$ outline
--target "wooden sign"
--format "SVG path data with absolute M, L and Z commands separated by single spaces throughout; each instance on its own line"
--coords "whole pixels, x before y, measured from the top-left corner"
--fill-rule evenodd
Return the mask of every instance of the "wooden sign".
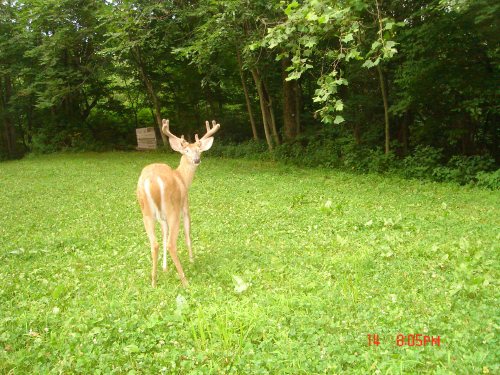
M 153 127 L 149 127 L 145 128 L 137 128 L 136 131 L 137 141 L 138 147 L 137 145 L 137 150 L 153 150 L 157 148 L 157 142 L 155 130 Z

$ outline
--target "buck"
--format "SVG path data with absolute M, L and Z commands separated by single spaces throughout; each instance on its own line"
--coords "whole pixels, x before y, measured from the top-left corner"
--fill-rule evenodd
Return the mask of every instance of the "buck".
M 155 236 L 155 225 L 157 220 L 160 224 L 162 233 L 163 253 L 163 270 L 167 272 L 167 247 L 183 285 L 187 287 L 188 283 L 178 257 L 176 244 L 180 225 L 180 216 L 182 211 L 186 244 L 188 249 L 190 262 L 194 261 L 190 236 L 190 217 L 188 199 L 188 191 L 192 183 L 196 169 L 200 163 L 200 157 L 201 153 L 210 149 L 215 139 L 211 136 L 219 130 L 221 125 L 212 120 L 212 128 L 206 120 L 206 133 L 200 140 L 196 134 L 194 143 L 189 143 L 184 140 L 184 136 L 178 137 L 171 133 L 168 120 L 162 119 L 162 132 L 168 137 L 171 148 L 182 154 L 178 168 L 174 170 L 165 164 L 156 163 L 148 165 L 143 169 L 138 181 L 137 194 L 143 217 L 144 226 L 151 246 L 152 266 L 151 281 L 152 287 L 156 287 L 157 279 L 157 267 L 159 246 Z

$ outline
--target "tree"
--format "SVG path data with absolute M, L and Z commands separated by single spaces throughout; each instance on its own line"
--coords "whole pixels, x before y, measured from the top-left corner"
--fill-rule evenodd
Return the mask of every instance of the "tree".
M 200 1 L 195 10 L 187 6 L 185 13 L 185 19 L 196 19 L 194 31 L 181 48 L 176 50 L 180 55 L 197 65 L 206 76 L 221 76 L 217 68 L 223 61 L 231 60 L 235 62 L 234 66 L 240 71 L 243 92 L 254 138 L 257 133 L 252 124 L 253 115 L 249 92 L 244 79 L 244 71 L 250 71 L 258 95 L 263 127 L 268 148 L 272 150 L 275 145 L 279 145 L 280 141 L 274 110 L 274 101 L 268 85 L 269 75 L 274 75 L 273 66 L 269 62 L 268 52 L 257 46 L 254 42 L 261 39 L 266 32 L 269 19 L 277 15 L 275 4 L 264 1 L 227 0 L 218 2 L 206 1 Z
M 134 1 L 62 0 L 4 0 L 0 5 L 0 158 L 15 157 L 28 150 L 49 152 L 71 147 L 85 149 L 129 145 L 134 137 L 133 128 L 154 122 L 159 126 L 163 116 L 172 118 L 180 132 L 196 133 L 208 116 L 225 123 L 220 137 L 238 142 L 263 133 L 269 150 L 277 148 L 284 152 L 310 149 L 308 145 L 317 145 L 343 159 L 348 152 L 358 156 L 395 152 L 401 158 L 418 145 L 429 145 L 443 150 L 443 161 L 455 155 L 493 155 L 498 159 L 498 126 L 499 32 L 495 16 L 500 10 L 500 5 L 492 0 L 463 1 L 441 0 L 384 1 L 378 0 L 319 1 L 211 0 L 162 2 L 157 0 Z M 280 149 L 281 142 L 295 143 Z
M 101 22 L 107 24 L 110 29 L 107 33 L 106 48 L 102 53 L 113 56 L 120 63 L 135 67 L 149 99 L 153 107 L 155 120 L 160 132 L 164 146 L 169 145 L 166 136 L 161 132 L 162 122 L 162 105 L 159 93 L 161 84 L 165 84 L 167 67 L 172 47 L 171 43 L 178 31 L 172 6 L 154 1 L 125 1 L 107 4 L 106 12 L 100 18 Z
M 16 156 L 16 133 L 12 118 L 11 101 L 13 94 L 13 88 L 12 77 L 17 74 L 16 63 L 17 59 L 22 55 L 23 51 L 18 43 L 16 43 L 15 35 L 16 15 L 14 14 L 15 6 L 12 1 L 0 4 L 0 9 L 3 9 L 0 13 L 0 117 L 2 125 L 2 138 L 6 155 L 11 158 Z
M 398 39 L 401 52 L 395 72 L 395 99 L 390 111 L 401 118 L 409 117 L 413 119 L 412 140 L 414 144 L 428 144 L 446 149 L 449 154 L 461 153 L 468 155 L 489 151 L 494 155 L 496 154 L 494 143 L 497 136 L 494 123 L 498 121 L 499 110 L 496 97 L 496 83 L 499 79 L 498 48 L 498 29 L 492 22 L 493 16 L 500 7 L 495 1 L 482 1 L 477 3 L 461 2 L 459 6 L 452 6 L 445 2 L 441 7 L 436 1 L 416 9 L 406 16 L 409 27 L 405 28 Z

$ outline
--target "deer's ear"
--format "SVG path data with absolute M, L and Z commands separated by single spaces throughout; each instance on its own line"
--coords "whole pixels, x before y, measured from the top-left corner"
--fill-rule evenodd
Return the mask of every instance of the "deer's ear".
M 200 147 L 200 151 L 205 151 L 209 150 L 212 146 L 214 139 L 213 137 L 209 137 L 209 138 L 204 139 L 200 141 L 201 145 Z
M 175 151 L 182 153 L 184 149 L 181 139 L 169 137 L 169 141 L 171 148 Z

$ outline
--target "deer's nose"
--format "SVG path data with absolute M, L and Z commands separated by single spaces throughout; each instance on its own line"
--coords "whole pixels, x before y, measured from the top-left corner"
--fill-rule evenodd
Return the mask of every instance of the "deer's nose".
M 201 161 L 200 158 L 194 158 L 193 161 L 193 163 L 197 165 L 198 163 L 199 165 Z

